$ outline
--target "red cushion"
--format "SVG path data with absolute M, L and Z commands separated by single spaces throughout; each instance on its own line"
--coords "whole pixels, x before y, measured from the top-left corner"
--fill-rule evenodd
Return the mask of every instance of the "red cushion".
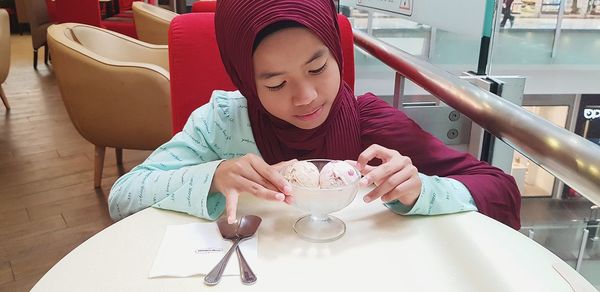
M 120 11 L 131 10 L 132 8 L 132 4 L 133 0 L 119 0 L 119 9 Z
M 132 8 L 132 2 L 139 1 L 144 1 L 142 0 L 119 0 L 119 7 L 120 11 L 129 10 L 133 9 Z M 155 5 L 157 0 L 148 0 L 148 3 L 151 4 Z
M 57 19 L 56 2 L 52 0 L 46 0 L 47 12 L 48 12 L 49 20 L 52 22 L 57 22 Z
M 115 17 L 128 18 L 132 19 L 134 17 L 133 15 L 133 11 L 131 10 L 127 10 L 129 11 L 123 11 L 116 15 L 115 16 Z
M 343 14 L 338 14 L 338 21 L 340 29 L 340 36 L 342 48 L 343 59 L 343 63 L 344 72 L 343 70 L 344 81 L 349 85 L 352 90 L 354 90 L 355 80 L 354 47 L 354 42 L 351 24 L 347 18 Z
M 99 0 L 55 0 L 56 12 L 56 20 L 60 23 L 70 22 L 86 24 L 99 27 L 101 26 L 100 21 L 100 15 Z
M 208 102 L 214 89 L 236 90 L 229 78 L 221 61 L 214 30 L 214 13 L 191 13 L 177 16 L 172 20 L 169 31 L 169 58 L 173 128 L 173 133 L 179 133 L 193 110 Z
M 199 0 L 201 1 L 194 2 L 192 5 L 192 12 L 215 12 L 216 10 L 216 0 Z
M 214 90 L 232 90 L 236 89 L 229 78 L 222 63 L 217 45 L 214 28 L 214 13 L 191 13 L 177 16 L 172 20 L 169 31 L 169 58 L 173 130 L 174 134 L 181 131 L 192 111 L 208 102 Z M 350 23 L 346 17 L 339 15 L 338 20 L 340 24 L 342 47 L 344 58 L 344 80 L 354 89 L 354 58 L 353 37 Z
M 129 20 L 130 19 L 124 19 L 122 20 L 116 20 L 112 21 L 108 20 L 101 21 L 102 27 L 106 28 L 106 29 L 126 35 L 135 38 L 137 38 L 137 36 L 134 22 Z

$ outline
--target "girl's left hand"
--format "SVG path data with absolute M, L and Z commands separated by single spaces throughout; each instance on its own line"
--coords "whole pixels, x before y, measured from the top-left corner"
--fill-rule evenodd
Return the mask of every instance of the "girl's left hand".
M 359 155 L 356 166 L 364 177 L 361 180 L 361 186 L 366 186 L 374 182 L 377 187 L 363 197 L 363 200 L 368 203 L 380 197 L 385 202 L 389 202 L 397 200 L 404 205 L 411 206 L 416 202 L 421 192 L 422 183 L 417 169 L 412 163 L 409 157 L 401 155 L 398 151 L 386 148 L 377 144 L 373 144 Z M 368 162 L 376 158 L 382 159 L 382 164 L 376 167 L 367 165 Z

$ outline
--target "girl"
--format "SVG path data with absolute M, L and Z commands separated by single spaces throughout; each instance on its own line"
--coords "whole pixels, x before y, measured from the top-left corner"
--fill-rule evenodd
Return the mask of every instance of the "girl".
M 108 200 L 112 218 L 119 219 L 150 206 L 183 212 L 196 216 L 214 220 L 226 209 L 229 222 L 235 221 L 238 197 L 245 192 L 264 199 L 290 203 L 294 200 L 291 188 L 278 171 L 292 159 L 324 158 L 354 161 L 364 176 L 362 185 L 373 183 L 377 186 L 362 199 L 368 203 L 380 198 L 394 212 L 405 215 L 419 214 L 428 215 L 477 210 L 514 228 L 519 229 L 520 194 L 512 177 L 468 155 L 451 149 L 425 131 L 401 112 L 369 93 L 357 98 L 342 77 L 343 67 L 336 13 L 332 0 L 219 0 L 215 17 L 215 30 L 222 60 L 231 79 L 239 90 L 235 92 L 215 91 L 210 102 L 193 112 L 183 130 L 154 152 L 146 161 L 118 180 L 113 187 Z

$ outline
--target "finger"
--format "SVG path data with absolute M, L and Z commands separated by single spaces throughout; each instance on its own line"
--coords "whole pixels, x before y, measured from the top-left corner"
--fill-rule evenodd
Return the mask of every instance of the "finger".
M 374 169 L 376 167 L 371 166 L 367 164 L 363 166 L 360 168 L 357 162 L 358 161 L 350 160 L 345 160 L 345 162 L 351 165 L 359 170 L 362 175 L 364 175 L 368 173 Z
M 283 201 L 288 204 L 293 204 L 295 200 L 293 196 L 286 196 L 285 200 Z
M 251 167 L 244 169 L 242 173 L 242 177 L 248 180 L 256 183 L 259 184 L 265 188 L 274 191 L 279 192 L 278 188 L 264 178 Z
M 409 165 L 412 165 L 409 158 L 401 155 L 399 157 L 378 166 L 373 169 L 368 173 L 364 175 L 360 182 L 361 186 L 365 186 L 370 184 L 374 182 L 379 182 L 380 185 L 389 177 L 396 173 L 401 171 Z
M 384 147 L 377 144 L 373 144 L 363 151 L 358 157 L 357 162 L 359 166 L 364 167 L 370 161 L 376 158 L 381 159 L 384 163 L 388 161 L 398 152 Z
M 238 200 L 239 194 L 237 191 L 233 190 L 229 190 L 226 194 L 226 203 L 227 219 L 229 224 L 231 224 L 235 223 L 237 217 L 236 214 Z
M 286 195 L 292 195 L 292 189 L 290 185 L 287 180 L 283 176 L 282 174 L 273 167 L 269 165 L 261 158 L 254 156 L 256 157 L 251 157 L 251 164 L 255 171 L 274 186 L 281 192 L 282 192 Z
M 362 170 L 363 167 L 367 165 L 367 163 L 373 159 L 378 156 L 378 152 L 382 151 L 382 146 L 376 144 L 372 144 L 360 154 L 357 160 L 357 165 L 359 170 Z
M 413 205 L 417 201 L 421 191 L 421 185 L 419 180 L 412 176 L 411 178 L 395 188 L 390 192 L 382 196 L 381 200 L 385 202 L 390 202 L 396 200 L 400 201 L 403 205 L 409 206 Z
M 279 192 L 268 189 L 257 183 L 246 179 L 242 179 L 241 184 L 245 186 L 241 191 L 247 192 L 259 198 L 275 201 L 284 201 L 286 196 Z
M 394 173 L 384 180 L 382 180 L 381 184 L 364 196 L 363 200 L 368 203 L 392 191 L 400 185 L 411 178 L 413 176 L 413 172 L 411 168 L 406 167 Z M 372 171 L 375 172 L 376 170 Z

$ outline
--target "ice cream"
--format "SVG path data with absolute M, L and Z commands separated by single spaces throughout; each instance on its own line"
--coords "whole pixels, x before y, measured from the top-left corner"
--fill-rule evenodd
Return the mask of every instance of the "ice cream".
M 333 161 L 326 164 L 321 170 L 319 181 L 320 188 L 336 188 L 346 186 L 351 184 L 360 178 L 360 174 L 356 170 L 356 169 L 349 164 L 343 161 Z
M 299 161 L 285 169 L 283 175 L 286 180 L 295 185 L 303 187 L 308 187 L 319 188 L 319 171 L 317 167 L 312 163 L 305 161 Z
M 360 179 L 360 175 L 354 167 L 343 161 L 331 161 L 324 165 L 320 172 L 315 164 L 307 161 L 299 161 L 288 167 L 283 172 L 284 178 L 294 185 L 303 187 L 320 188 L 336 188 L 349 185 Z

